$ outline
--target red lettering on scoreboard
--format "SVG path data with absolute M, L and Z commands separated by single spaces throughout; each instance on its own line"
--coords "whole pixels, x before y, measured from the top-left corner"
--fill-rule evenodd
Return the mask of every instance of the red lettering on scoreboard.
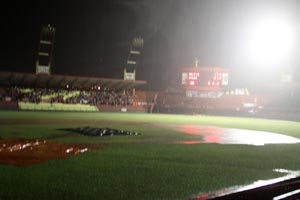
M 186 71 L 182 73 L 182 85 L 205 87 L 218 88 L 224 87 L 228 86 L 228 72 L 224 70 L 221 69 L 220 71 L 214 70 L 213 69 L 209 70 L 206 69 L 201 71 Z

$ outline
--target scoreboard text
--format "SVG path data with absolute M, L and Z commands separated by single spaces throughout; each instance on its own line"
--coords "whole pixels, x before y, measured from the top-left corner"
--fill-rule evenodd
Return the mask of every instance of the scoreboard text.
M 223 87 L 228 85 L 228 73 L 226 72 L 206 71 L 200 72 L 202 71 L 198 72 L 183 72 L 182 75 L 182 85 L 192 86 L 213 87 Z

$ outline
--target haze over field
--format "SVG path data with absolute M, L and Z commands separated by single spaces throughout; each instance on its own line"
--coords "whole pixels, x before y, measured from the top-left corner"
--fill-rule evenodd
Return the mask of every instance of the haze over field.
M 55 55 L 53 73 L 60 74 L 71 74 L 83 76 L 122 77 L 122 73 L 133 37 L 140 36 L 144 38 L 144 49 L 138 69 L 137 78 L 147 80 L 150 86 L 161 87 L 178 81 L 179 75 L 177 70 L 187 66 L 192 66 L 195 58 L 199 57 L 199 66 L 213 66 L 228 67 L 238 74 L 233 81 L 242 84 L 250 84 L 253 78 L 262 82 L 272 80 L 282 71 L 289 73 L 299 72 L 300 64 L 299 56 L 300 44 L 299 36 L 300 32 L 300 2 L 295 0 L 263 1 L 230 0 L 226 1 L 219 0 L 183 1 L 176 0 L 156 1 L 132 1 L 89 1 L 89 3 L 78 2 L 42 1 L 35 2 L 9 3 L 6 8 L 2 18 L 3 32 L 1 50 L 3 54 L 0 60 L 1 69 L 11 71 L 34 72 L 40 30 L 42 25 L 51 24 L 57 28 L 55 43 Z

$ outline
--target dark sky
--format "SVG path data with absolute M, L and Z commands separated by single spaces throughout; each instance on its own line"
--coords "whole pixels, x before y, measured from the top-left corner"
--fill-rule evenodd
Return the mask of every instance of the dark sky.
M 137 79 L 146 80 L 154 87 L 161 87 L 166 84 L 172 84 L 179 76 L 177 70 L 184 67 L 193 65 L 195 57 L 199 57 L 201 66 L 217 66 L 230 68 L 238 74 L 249 76 L 256 77 L 262 66 L 250 64 L 241 53 L 244 34 L 257 13 L 270 13 L 282 15 L 292 21 L 293 27 L 297 36 L 295 42 L 295 53 L 288 62 L 279 64 L 292 71 L 300 68 L 299 44 L 300 28 L 300 2 L 296 0 L 271 1 L 267 0 L 170 0 L 116 0 L 96 1 L 92 0 L 86 1 L 41 1 L 34 1 L 10 2 L 7 6 L 2 6 L 1 19 L 1 50 L 0 63 L 1 71 L 35 72 L 35 64 L 41 27 L 50 24 L 57 28 L 54 51 L 54 62 L 52 70 L 53 74 L 122 78 L 123 70 L 129 51 L 130 43 L 134 37 L 139 36 L 144 37 L 144 50 L 137 71 Z

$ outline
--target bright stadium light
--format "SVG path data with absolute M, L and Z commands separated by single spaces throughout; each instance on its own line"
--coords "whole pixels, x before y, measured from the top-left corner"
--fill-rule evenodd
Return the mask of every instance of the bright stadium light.
M 268 16 L 264 16 L 256 19 L 253 24 L 249 24 L 249 28 L 246 34 L 244 50 L 245 50 L 245 55 L 249 63 L 265 67 L 272 67 L 280 65 L 284 65 L 289 62 L 292 56 L 295 39 L 295 36 L 292 24 L 287 20 L 281 17 Z

